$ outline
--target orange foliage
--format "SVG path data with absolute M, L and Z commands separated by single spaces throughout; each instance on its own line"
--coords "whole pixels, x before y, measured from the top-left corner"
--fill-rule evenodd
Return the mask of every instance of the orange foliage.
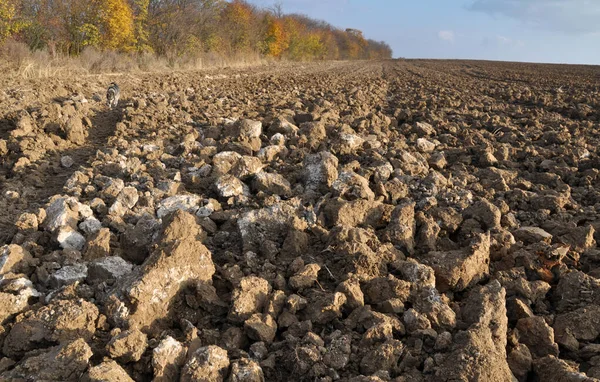
M 264 49 L 264 54 L 271 57 L 280 58 L 289 45 L 289 40 L 283 22 L 280 20 L 269 17 L 267 23 L 267 32 L 264 41 L 265 48 Z
M 351 59 L 375 59 L 391 57 L 391 50 L 387 44 L 365 39 L 361 31 L 354 29 L 341 30 L 326 23 L 300 15 L 284 15 L 280 6 L 270 10 L 259 9 L 243 0 L 27 0 L 0 0 L 0 41 L 8 36 L 16 36 L 29 45 L 32 49 L 49 48 L 51 52 L 60 51 L 71 54 L 78 54 L 87 46 L 95 46 L 112 50 L 131 51 L 153 51 L 160 55 L 172 57 L 203 52 L 215 52 L 228 55 L 259 52 L 268 57 L 296 60 Z M 15 6 L 17 1 L 24 6 Z

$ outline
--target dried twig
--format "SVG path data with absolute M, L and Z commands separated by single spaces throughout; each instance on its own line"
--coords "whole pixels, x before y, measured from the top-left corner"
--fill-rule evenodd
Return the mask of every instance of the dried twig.
M 323 265 L 325 269 L 326 269 L 330 276 L 334 281 L 338 281 L 337 280 L 330 270 L 327 266 L 328 265 L 323 264 L 325 265 Z

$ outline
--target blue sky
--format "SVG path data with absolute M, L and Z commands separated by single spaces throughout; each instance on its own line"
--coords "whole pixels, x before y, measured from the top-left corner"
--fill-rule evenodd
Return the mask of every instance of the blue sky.
M 341 28 L 351 27 L 362 30 L 366 37 L 388 42 L 394 51 L 394 57 L 419 58 L 455 58 L 564 63 L 600 64 L 600 0 L 282 0 L 284 13 L 302 13 L 314 18 L 321 19 Z M 264 7 L 272 6 L 276 0 L 249 0 L 254 4 Z

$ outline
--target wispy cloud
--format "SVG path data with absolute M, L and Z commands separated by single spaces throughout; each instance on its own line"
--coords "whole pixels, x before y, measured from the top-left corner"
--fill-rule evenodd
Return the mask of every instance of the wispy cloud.
M 455 35 L 454 31 L 448 30 L 443 30 L 438 32 L 438 36 L 440 40 L 452 43 L 454 43 L 455 39 Z
M 505 36 L 499 35 L 492 38 L 487 37 L 482 40 L 482 45 L 489 47 L 493 46 L 500 47 L 504 47 L 521 48 L 525 46 L 524 41 L 520 40 L 514 40 Z
M 496 39 L 499 45 L 509 45 L 513 42 L 512 41 L 511 39 L 504 36 L 499 36 L 501 35 L 497 36 L 496 35 Z
M 596 0 L 474 0 L 467 9 L 486 13 L 491 15 L 508 17 L 522 22 L 531 26 L 557 32 L 573 34 L 584 34 L 600 32 L 600 1 Z

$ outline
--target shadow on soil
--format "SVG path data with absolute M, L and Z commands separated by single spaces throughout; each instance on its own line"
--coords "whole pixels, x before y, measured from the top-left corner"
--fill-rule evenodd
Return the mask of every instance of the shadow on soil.
M 17 218 L 24 212 L 31 212 L 38 208 L 43 207 L 51 196 L 62 193 L 64 185 L 74 172 L 88 165 L 95 156 L 96 151 L 107 147 L 109 138 L 115 134 L 116 125 L 124 116 L 121 108 L 111 110 L 101 105 L 91 117 L 92 127 L 88 129 L 88 137 L 84 145 L 65 150 L 49 152 L 39 161 L 19 172 L 15 172 L 9 168 L 0 168 L 0 195 L 4 196 L 7 191 L 16 191 L 20 194 L 18 199 L 10 204 L 7 200 L 6 207 L 0 215 L 0 244 L 10 242 L 17 231 L 14 225 Z M 74 163 L 70 168 L 60 166 L 60 159 L 64 156 L 70 156 Z M 4 120 L 3 127 L 11 127 Z

